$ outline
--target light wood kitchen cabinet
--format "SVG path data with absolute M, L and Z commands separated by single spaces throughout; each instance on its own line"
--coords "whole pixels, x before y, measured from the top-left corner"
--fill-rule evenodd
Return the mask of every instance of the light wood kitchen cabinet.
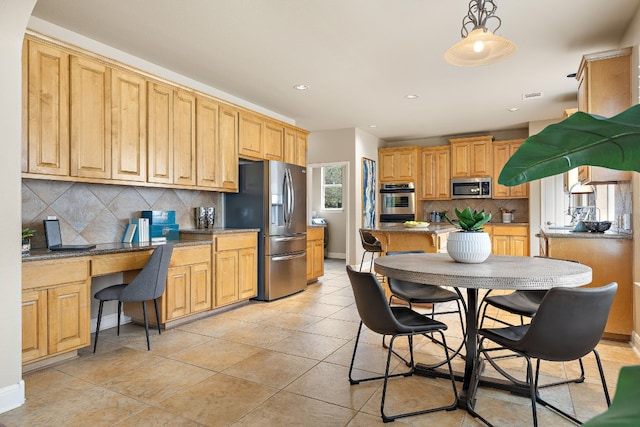
M 307 163 L 307 156 L 308 138 L 309 132 L 298 129 L 296 135 L 296 161 L 293 163 L 306 167 Z
M 85 258 L 74 258 L 69 260 L 36 261 L 24 263 L 22 267 L 22 358 L 23 364 L 29 363 L 66 353 L 90 345 L 90 289 L 89 260 Z
M 592 282 L 586 287 L 598 287 L 613 282 L 618 283 L 618 289 L 616 293 L 605 330 L 604 337 L 625 341 L 629 341 L 633 327 L 633 280 L 632 276 L 633 254 L 633 239 L 621 239 L 598 237 L 557 237 L 541 233 L 541 245 L 545 246 L 547 255 L 552 258 L 557 258 L 577 261 L 592 268 Z
M 196 107 L 196 129 L 197 177 L 196 186 L 225 191 L 238 191 L 237 126 L 237 119 L 238 113 L 235 109 L 219 104 L 212 99 L 198 96 Z
M 111 163 L 112 159 L 111 142 L 111 69 L 101 62 L 71 55 L 70 65 L 70 175 L 75 177 L 96 178 L 106 179 L 111 178 Z
M 272 121 L 266 120 L 264 122 L 264 153 L 263 155 L 264 159 L 269 160 L 284 161 L 284 136 L 285 130 L 283 124 Z
M 492 254 L 497 255 L 529 256 L 529 230 L 528 225 L 494 225 L 485 227 L 485 231 L 489 233 L 491 237 L 492 247 Z
M 69 176 L 69 54 L 62 50 L 52 46 L 28 40 L 23 51 L 23 66 L 27 69 L 26 76 L 27 107 L 26 111 L 27 123 L 25 127 L 27 131 L 26 146 L 23 150 L 23 172 L 53 176 Z
M 257 233 L 237 233 L 215 236 L 215 306 L 222 306 L 257 296 Z
M 418 181 L 419 167 L 419 148 L 415 146 L 408 146 L 404 147 L 382 148 L 378 149 L 378 157 L 380 166 L 379 171 L 380 183 L 395 183 L 414 182 Z
M 112 152 L 111 179 L 141 182 L 145 182 L 147 178 L 147 106 L 146 81 L 142 76 L 126 71 L 114 68 L 111 72 L 111 145 Z
M 177 184 L 192 186 L 196 184 L 196 127 L 195 122 L 196 102 L 196 98 L 194 94 L 180 90 L 174 91 L 173 112 L 173 140 L 174 154 L 173 158 L 174 176 L 173 184 Z
M 148 129 L 148 181 L 154 183 L 173 184 L 173 157 L 174 153 L 173 142 L 173 89 L 169 86 L 153 82 L 149 82 L 147 91 L 148 95 L 148 119 L 147 123 Z
M 491 176 L 493 172 L 491 143 L 494 138 L 490 135 L 485 136 L 450 139 L 451 147 L 451 178 L 478 177 L 486 177 Z
M 420 187 L 421 191 L 420 198 L 426 200 L 448 200 L 451 198 L 450 183 L 450 153 L 451 151 L 449 146 L 438 146 L 434 147 L 423 148 L 421 152 L 421 164 L 422 170 Z
M 584 55 L 576 76 L 579 83 L 578 90 L 578 109 L 581 111 L 606 117 L 611 117 L 618 114 L 632 106 L 631 77 L 631 48 L 615 50 Z M 597 184 L 612 183 L 631 180 L 631 172 L 588 166 L 581 166 L 578 171 L 579 179 L 583 184 Z
M 518 150 L 524 140 L 522 139 L 516 139 L 518 140 L 498 141 L 493 143 L 493 176 L 492 199 L 505 199 L 528 198 L 529 192 L 529 184 L 527 183 L 511 187 L 500 185 L 498 181 L 499 176 L 504 166 L 512 155 Z
M 194 314 L 212 309 L 213 305 L 211 272 L 212 252 L 212 245 L 208 244 L 180 247 L 174 247 L 168 270 L 165 292 L 158 300 L 158 305 L 160 309 L 160 320 L 161 326 L 166 328 L 172 322 Z M 131 258 L 124 255 L 112 255 L 112 261 L 107 261 L 108 269 L 99 273 L 104 274 L 119 269 L 125 271 L 143 267 L 152 252 L 145 252 Z M 124 303 L 125 314 L 131 317 L 134 322 L 143 324 L 144 320 L 141 303 Z M 156 326 L 155 310 L 152 302 L 147 302 L 148 324 Z M 128 279 L 135 277 L 136 271 Z
M 239 118 L 239 148 L 238 152 L 240 157 L 256 160 L 260 160 L 264 158 L 264 121 L 260 116 L 243 111 L 240 111 Z
M 308 133 L 297 129 L 285 126 L 284 143 L 284 160 L 285 162 L 302 166 L 306 166 L 307 139 Z
M 307 229 L 306 256 L 307 267 L 306 269 L 307 283 L 317 281 L 318 278 L 324 275 L 324 227 L 313 227 Z

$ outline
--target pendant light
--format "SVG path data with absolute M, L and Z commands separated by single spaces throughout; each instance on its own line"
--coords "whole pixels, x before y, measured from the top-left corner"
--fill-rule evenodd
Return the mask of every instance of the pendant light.
M 495 0 L 470 0 L 468 14 L 463 19 L 461 33 L 462 39 L 447 50 L 444 55 L 444 60 L 451 65 L 466 67 L 480 66 L 497 62 L 507 58 L 516 51 L 516 45 L 508 39 L 494 34 L 501 25 L 501 19 L 496 15 L 497 5 Z M 498 25 L 491 31 L 487 26 L 488 21 Z

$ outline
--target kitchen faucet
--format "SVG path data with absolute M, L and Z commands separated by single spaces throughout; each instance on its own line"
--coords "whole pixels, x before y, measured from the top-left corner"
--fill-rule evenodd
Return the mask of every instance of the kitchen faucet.
M 592 218 L 593 219 L 597 220 L 598 214 L 596 204 L 596 200 L 597 194 L 595 186 L 589 185 L 594 196 L 593 206 L 577 206 L 572 209 L 571 203 L 572 201 L 572 197 L 575 187 L 583 185 L 579 182 L 575 182 L 570 188 L 568 194 L 569 200 L 568 204 L 567 215 L 571 216 L 570 224 L 574 224 L 579 221 L 587 220 L 593 211 Z M 593 218 L 594 215 L 597 218 Z

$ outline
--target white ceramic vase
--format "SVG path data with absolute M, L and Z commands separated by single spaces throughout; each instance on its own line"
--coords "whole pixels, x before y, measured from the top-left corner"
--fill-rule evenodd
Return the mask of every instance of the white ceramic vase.
M 491 252 L 491 241 L 487 232 L 472 232 L 456 231 L 458 232 L 449 233 L 447 243 L 447 250 L 449 254 L 455 261 L 463 263 L 482 263 L 488 258 Z

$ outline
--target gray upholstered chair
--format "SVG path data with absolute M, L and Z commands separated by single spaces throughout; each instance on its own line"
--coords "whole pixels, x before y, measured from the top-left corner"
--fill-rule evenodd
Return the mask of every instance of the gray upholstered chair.
M 478 353 L 485 356 L 492 351 L 508 349 L 524 357 L 527 363 L 526 383 L 529 387 L 534 425 L 537 426 L 537 417 L 536 404 L 540 403 L 580 425 L 579 420 L 541 398 L 538 392 L 539 369 L 541 360 L 564 362 L 580 359 L 590 353 L 594 354 L 599 371 L 607 405 L 610 405 L 610 399 L 599 354 L 595 348 L 602 336 L 618 285 L 613 282 L 598 288 L 552 288 L 547 292 L 530 324 L 489 329 L 485 328 L 479 330 L 480 342 Z M 485 348 L 485 340 L 494 341 L 500 348 Z M 531 359 L 536 359 L 535 374 L 532 368 Z
M 95 293 L 94 298 L 99 299 L 99 306 L 93 352 L 95 353 L 97 345 L 104 301 L 118 301 L 118 311 L 117 332 L 119 336 L 121 311 L 123 302 L 141 302 L 142 304 L 148 350 L 150 350 L 149 334 L 147 316 L 146 302 L 153 300 L 156 313 L 156 318 L 159 335 L 161 332 L 159 311 L 157 300 L 164 292 L 167 278 L 169 264 L 173 250 L 173 244 L 167 244 L 156 247 L 146 264 L 137 276 L 128 284 L 112 285 Z
M 442 331 L 447 329 L 447 325 L 424 316 L 406 307 L 389 307 L 383 290 L 375 275 L 369 272 L 358 272 L 347 266 L 347 271 L 353 290 L 356 306 L 361 319 L 355 343 L 349 371 L 349 380 L 352 385 L 365 381 L 384 379 L 381 400 L 381 415 L 384 422 L 392 421 L 398 418 L 445 410 L 453 410 L 457 404 L 457 390 L 444 335 Z M 385 414 L 385 402 L 388 379 L 394 377 L 412 375 L 415 369 L 413 353 L 413 335 L 437 332 L 445 344 L 444 349 L 453 390 L 454 401 L 449 405 L 412 412 L 393 415 Z M 375 333 L 391 336 L 384 375 L 358 379 L 353 379 L 353 369 L 363 324 Z M 393 374 L 389 374 L 391 356 L 395 339 L 401 336 L 406 336 L 409 342 L 410 362 L 410 371 Z

